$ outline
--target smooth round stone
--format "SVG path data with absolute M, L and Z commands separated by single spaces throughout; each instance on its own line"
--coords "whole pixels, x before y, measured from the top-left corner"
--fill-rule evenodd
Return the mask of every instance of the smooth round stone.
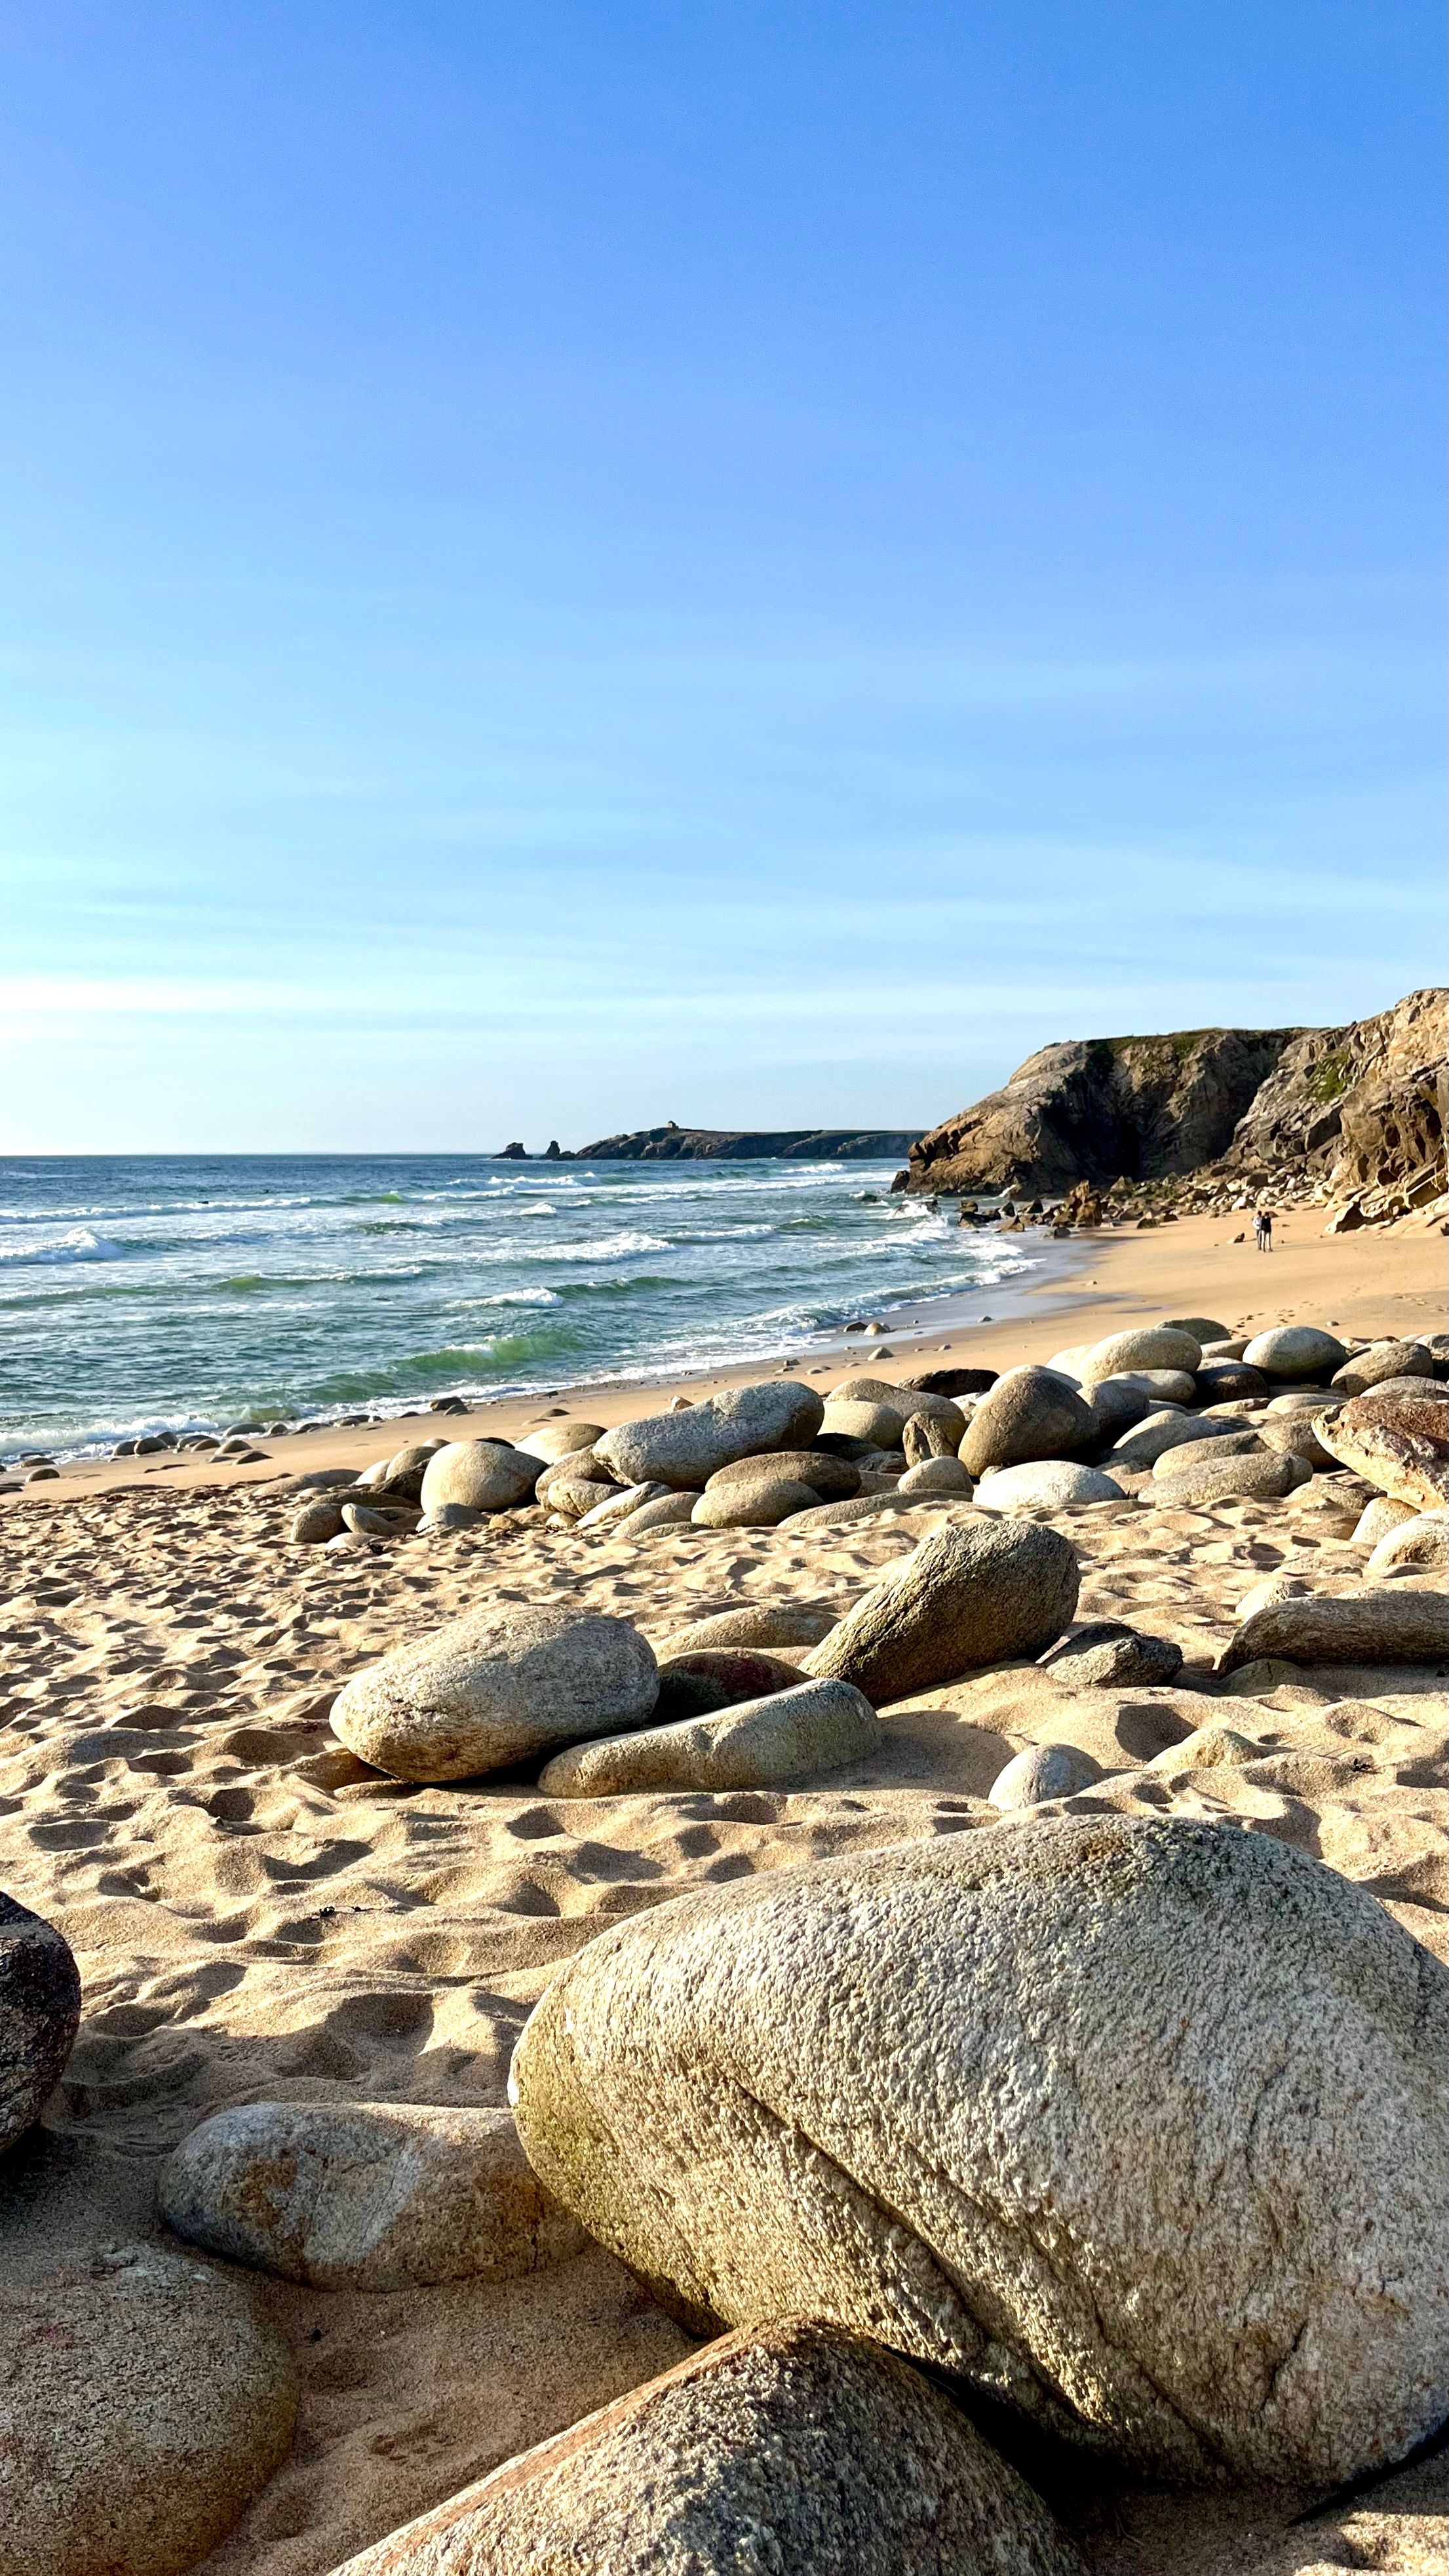
M 646 1482 L 631 1487 L 610 1489 L 579 1518 L 578 1525 L 581 1530 L 603 1531 L 629 1519 L 647 1504 L 672 1497 L 673 1489 L 659 1482 Z
M 1125 1500 L 1123 1489 L 1111 1476 L 1093 1468 L 1066 1460 L 1043 1460 L 1020 1464 L 984 1476 L 976 1486 L 974 1500 L 984 1510 L 1007 1511 L 1024 1508 L 1057 1509 L 1073 1505 Z
M 930 1457 L 908 1467 L 900 1477 L 896 1489 L 900 1494 L 945 1495 L 969 1500 L 974 1490 L 970 1474 L 957 1457 Z
M 1106 1388 L 1118 1388 L 1142 1398 L 1145 1404 L 1157 1405 L 1168 1404 L 1186 1405 L 1193 1402 L 1198 1392 L 1197 1380 L 1192 1372 L 1163 1368 L 1116 1372 L 1109 1378 L 1089 1381 L 1093 1401 Z
M 524 1608 L 489 1605 L 395 1651 L 348 1682 L 331 1707 L 331 1729 L 358 1757 L 399 1778 L 431 1782 L 470 1777 L 580 1739 L 644 1724 L 659 1693 L 656 1664 L 650 1646 L 628 1622 L 558 1606 Z
M 699 1717 L 572 1749 L 554 1758 L 540 1775 L 539 1788 L 545 1796 L 580 1797 L 625 1794 L 672 1788 L 726 1791 L 768 1787 L 851 1764 L 876 1753 L 884 1737 L 872 1705 L 859 1690 L 840 1680 L 802 1680 L 796 1687 Z
M 1047 1370 L 1026 1368 L 1005 1373 L 980 1401 L 962 1439 L 959 1455 L 972 1477 L 1042 1459 L 1058 1459 L 1089 1441 L 1094 1433 L 1094 1416 L 1083 1396 Z
M 702 1491 L 718 1468 L 756 1453 L 808 1447 L 822 1427 L 824 1405 L 815 1390 L 788 1379 L 732 1388 L 683 1410 L 644 1418 L 612 1428 L 595 1444 L 598 1456 L 622 1482 L 658 1481 L 675 1489 Z
M 256 2102 L 223 2110 L 194 2129 L 162 2167 L 158 2190 L 161 2213 L 172 2230 L 215 2255 L 320 2289 L 382 2292 L 479 2276 L 502 2280 L 532 2272 L 582 2251 L 583 2233 L 532 2173 L 507 2110 L 343 2102 Z
M 605 1426 L 579 1421 L 569 1421 L 556 1425 L 545 1426 L 526 1434 L 516 1445 L 520 1450 L 549 1464 L 590 1448 L 605 1435 Z
M 1332 1381 L 1334 1387 L 1349 1397 L 1367 1392 L 1371 1388 L 1403 1378 L 1433 1379 L 1434 1373 L 1433 1355 L 1423 1342 L 1399 1339 L 1383 1341 L 1355 1354 L 1338 1369 Z
M 1088 1754 L 1069 1744 L 1039 1744 L 1025 1748 L 1003 1767 L 988 1792 L 989 1803 L 1003 1811 L 1023 1808 L 1074 1795 L 1094 1785 L 1102 1776 L 1099 1765 Z
M 1159 1326 L 1130 1329 L 1108 1337 L 1088 1349 L 1083 1372 L 1084 1384 L 1125 1372 L 1168 1370 L 1195 1373 L 1202 1361 L 1201 1345 L 1196 1336 L 1176 1327 Z
M 1386 1533 L 1373 1549 L 1365 1568 L 1365 1580 L 1376 1581 L 1406 1568 L 1427 1572 L 1449 1571 L 1449 1518 L 1442 1512 L 1420 1515 Z
M 634 1540 L 654 1530 L 688 1525 L 691 1521 L 695 1496 L 692 1491 L 670 1492 L 666 1496 L 643 1505 L 628 1517 L 627 1536 Z
M 711 1529 L 774 1527 L 797 1513 L 819 1506 L 821 1499 L 816 1489 L 792 1479 L 783 1478 L 740 1486 L 715 1487 L 700 1494 L 691 1511 L 694 1526 Z
M 1243 1354 L 1244 1361 L 1270 1379 L 1328 1379 L 1345 1363 L 1348 1355 L 1340 1339 L 1320 1328 L 1304 1325 L 1275 1326 L 1249 1341 Z
M 281 2334 L 260 2312 L 250 2288 L 193 2257 L 142 2244 L 113 2249 L 38 2286 L 0 2286 L 0 2466 L 7 2488 L 0 2566 L 17 2576 L 182 2576 L 213 2549 L 289 2454 L 297 2406 L 297 2371 Z
M 853 1462 L 830 1453 L 814 1450 L 773 1452 L 734 1462 L 712 1474 L 705 1492 L 740 1490 L 785 1479 L 810 1486 L 821 1500 L 849 1498 L 860 1489 L 859 1469 Z
M 1227 1327 L 1210 1319 L 1201 1316 L 1164 1319 L 1159 1329 L 1182 1333 L 1195 1340 L 1204 1349 L 1211 1344 L 1220 1344 L 1228 1338 Z
M 704 1648 L 749 1647 L 783 1650 L 797 1647 L 805 1650 L 820 1642 L 836 1623 L 834 1612 L 787 1601 L 778 1603 L 741 1603 L 738 1607 L 708 1616 L 668 1639 L 657 1650 L 661 1664 Z
M 1063 1633 L 1074 1615 L 1080 1581 L 1076 1552 L 1063 1534 L 1043 1524 L 982 1520 L 936 1528 L 851 1608 L 806 1660 L 813 1676 L 848 1679 L 879 1707 L 953 1679 L 977 1666 L 1038 1653 Z M 892 1497 L 885 1509 L 911 1508 L 911 1498 Z M 846 1516 L 861 1509 L 857 1502 L 831 1507 Z
M 430 1513 L 443 1503 L 462 1503 L 483 1513 L 514 1508 L 532 1496 L 538 1475 L 538 1460 L 502 1443 L 480 1440 L 444 1445 L 431 1460 L 421 1481 L 420 1499 L 423 1510 Z

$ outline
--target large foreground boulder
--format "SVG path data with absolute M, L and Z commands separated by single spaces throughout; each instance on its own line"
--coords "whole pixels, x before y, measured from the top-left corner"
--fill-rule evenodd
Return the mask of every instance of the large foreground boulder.
M 160 2211 L 173 2231 L 215 2254 L 324 2290 L 387 2291 L 481 2275 L 498 2281 L 533 2271 L 581 2251 L 583 2234 L 540 2182 L 524 2155 L 507 2110 L 362 2103 L 256 2102 L 225 2109 L 199 2125 L 168 2158 L 158 2183 Z
M 894 2355 L 834 2324 L 796 2319 L 729 2336 L 492 2473 L 348 2562 L 335 2576 L 641 2576 L 981 2576 L 1082 2576 L 1082 2563 L 1040 2500 L 939 2390 Z
M 605 1932 L 564 1965 L 523 2031 L 510 2080 L 524 2146 L 550 2188 L 697 2332 L 804 2312 L 827 2316 L 942 2368 L 1066 2438 L 1150 2475 L 1257 2478 L 1330 2486 L 1395 2461 L 1442 2421 L 1449 2402 L 1449 2138 L 1443 2118 L 1449 1974 L 1365 1892 L 1285 1843 L 1195 1820 L 1108 1815 L 1034 1820 L 817 1863 L 685 1899 Z
M 936 1529 L 859 1601 L 804 1661 L 810 1675 L 848 1680 L 877 1707 L 957 1677 L 971 1668 L 1011 1657 L 1036 1655 L 1065 1631 L 1075 1610 L 1080 1578 L 1074 1549 L 1063 1535 L 1044 1524 L 1002 1522 Z
M 1336 1414 L 1316 1417 L 1315 1427 L 1320 1444 L 1339 1462 L 1388 1495 L 1426 1512 L 1449 1505 L 1449 1405 L 1372 1394 L 1350 1400 Z
M 81 1983 L 73 1956 L 60 1932 L 0 1891 L 0 2153 L 31 2126 L 62 2073 L 76 2035 L 81 2005 Z
M 389 1655 L 348 1682 L 332 1705 L 331 1728 L 356 1755 L 398 1778 L 432 1782 L 473 1776 L 566 1743 L 643 1724 L 654 1708 L 658 1687 L 655 1655 L 628 1621 L 551 1606 L 534 1608 L 482 1608 Z
M 766 1788 L 855 1763 L 878 1751 L 883 1733 L 871 1703 L 852 1685 L 836 1680 L 810 1680 L 756 1701 L 732 1706 L 703 1717 L 643 1729 L 629 1735 L 576 1747 L 553 1758 L 540 1774 L 539 1788 L 546 1796 L 589 1797 L 676 1788 L 727 1791 Z
M 665 1413 L 616 1426 L 595 1443 L 596 1455 L 625 1483 L 656 1481 L 681 1490 L 703 1490 L 712 1475 L 736 1460 L 762 1452 L 807 1449 L 821 1428 L 824 1403 L 814 1390 L 790 1379 L 734 1388 L 676 1413 Z
M 211 2551 L 289 2452 L 297 2406 L 297 2377 L 288 2347 L 243 2286 L 206 2264 L 147 2245 L 119 2248 L 38 2287 L 0 2287 L 0 2576 L 179 2576 Z

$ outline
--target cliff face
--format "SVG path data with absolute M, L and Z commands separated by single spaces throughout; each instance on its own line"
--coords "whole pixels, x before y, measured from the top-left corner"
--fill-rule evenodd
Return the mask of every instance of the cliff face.
M 1216 1029 L 1162 1036 L 1098 1039 L 1054 1045 L 1033 1054 L 1000 1090 L 930 1132 L 911 1148 L 908 1186 L 912 1191 L 1063 1192 L 1083 1177 L 1100 1188 L 1121 1177 L 1137 1180 L 1187 1173 L 1227 1151 L 1239 1123 L 1291 1043 L 1303 1033 L 1294 1030 L 1250 1031 Z
M 683 1128 L 670 1121 L 666 1126 L 609 1137 L 561 1158 L 585 1161 L 614 1160 L 778 1159 L 871 1161 L 893 1160 L 904 1154 L 912 1144 L 912 1131 L 714 1131 Z
M 1160 1184 L 1183 1205 L 1241 1205 L 1262 1194 L 1362 1204 L 1362 1220 L 1427 1206 L 1445 1189 L 1446 994 L 1427 987 L 1369 1019 L 1325 1029 L 1190 1032 L 1164 1037 L 1083 1041 L 1046 1048 L 1028 1060 L 1004 1088 L 926 1135 L 911 1150 L 907 1186 L 913 1191 L 1061 1193 L 1084 1181 L 1100 1191 L 1116 1180 Z
M 1257 1175 L 1320 1186 L 1341 1200 L 1363 1191 L 1394 1190 L 1432 1178 L 1443 1162 L 1446 1115 L 1446 993 L 1441 987 L 1414 991 L 1390 1010 L 1353 1024 L 1298 1033 L 1239 1123 L 1228 1148 L 1207 1178 L 1229 1182 Z

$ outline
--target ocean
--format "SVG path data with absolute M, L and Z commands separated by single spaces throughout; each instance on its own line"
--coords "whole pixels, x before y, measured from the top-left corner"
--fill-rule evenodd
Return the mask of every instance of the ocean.
M 214 1431 L 239 1418 L 327 1421 L 351 1412 L 400 1413 L 436 1396 L 520 1393 L 806 1353 L 854 1320 L 943 1319 L 980 1291 L 1026 1285 L 1053 1262 L 1040 1238 L 976 1237 L 918 1200 L 891 1199 L 888 1164 L 521 1164 L 483 1156 L 16 1158 L 0 1162 L 0 1453 L 91 1454 L 141 1431 Z

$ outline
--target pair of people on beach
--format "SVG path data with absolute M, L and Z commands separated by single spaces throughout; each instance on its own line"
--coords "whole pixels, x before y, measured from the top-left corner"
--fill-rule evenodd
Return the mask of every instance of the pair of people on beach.
M 1271 1252 L 1272 1248 L 1273 1215 L 1271 1211 L 1259 1208 L 1254 1217 L 1254 1236 L 1256 1247 L 1260 1252 Z

